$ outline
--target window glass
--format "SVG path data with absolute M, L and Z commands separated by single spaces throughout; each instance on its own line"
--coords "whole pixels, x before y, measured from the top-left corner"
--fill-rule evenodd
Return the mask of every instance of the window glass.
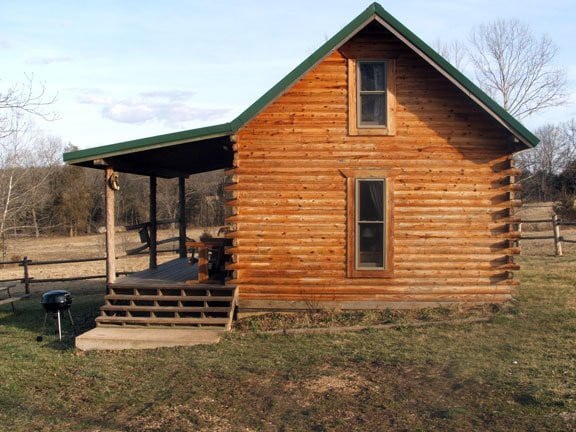
M 371 124 L 376 125 L 382 125 L 386 124 L 386 101 L 385 94 L 363 94 L 360 99 L 361 101 L 361 111 L 360 113 L 361 123 L 365 125 Z
M 381 179 L 375 180 L 357 180 L 356 187 L 357 200 L 356 209 L 356 263 L 358 269 L 373 269 L 378 268 L 383 269 L 385 266 L 385 231 L 386 222 L 384 217 L 385 213 L 385 180 Z
M 361 223 L 359 229 L 359 233 L 358 268 L 384 268 L 384 225 L 381 223 Z
M 384 91 L 386 88 L 386 62 L 360 62 L 360 69 L 361 91 Z
M 383 221 L 383 210 L 384 186 L 382 180 L 373 181 L 361 180 L 359 183 L 359 198 L 360 210 L 359 221 Z
M 358 113 L 359 126 L 386 126 L 387 120 L 386 116 L 387 108 L 387 91 L 386 74 L 387 64 L 383 61 L 359 61 L 358 64 Z

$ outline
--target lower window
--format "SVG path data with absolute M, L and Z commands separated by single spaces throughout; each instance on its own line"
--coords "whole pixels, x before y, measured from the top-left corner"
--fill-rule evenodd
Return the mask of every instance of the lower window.
M 356 267 L 359 269 L 384 269 L 386 260 L 385 255 L 386 245 L 385 230 L 386 222 L 384 217 L 386 202 L 385 197 L 386 183 L 386 179 L 356 179 L 355 191 L 356 199 L 355 213 L 356 225 L 356 251 L 355 255 Z
M 386 277 L 391 275 L 392 269 L 392 239 L 391 202 L 392 179 L 387 173 L 380 170 L 351 170 L 343 172 L 347 178 L 348 208 L 347 234 L 348 238 L 347 264 L 349 277 Z

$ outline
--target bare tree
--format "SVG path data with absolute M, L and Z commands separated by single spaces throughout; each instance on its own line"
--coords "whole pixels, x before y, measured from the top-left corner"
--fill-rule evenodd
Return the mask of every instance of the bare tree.
M 535 37 L 528 26 L 516 20 L 498 20 L 474 29 L 471 35 L 470 61 L 475 70 L 476 78 L 480 86 L 509 112 L 519 118 L 523 118 L 541 110 L 566 103 L 566 74 L 564 70 L 555 66 L 554 61 L 558 50 L 556 46 L 547 36 Z
M 468 61 L 468 50 L 465 44 L 457 40 L 454 40 L 450 42 L 444 42 L 438 39 L 434 44 L 434 49 L 445 59 L 458 69 L 462 70 L 467 67 Z
M 24 129 L 18 123 L 13 132 L 0 140 L 0 236 L 2 240 L 4 252 L 7 231 L 11 228 L 15 230 L 22 227 L 22 221 L 29 217 L 36 208 L 42 188 L 46 186 L 50 177 L 51 169 L 58 165 L 63 147 L 60 140 L 43 136 L 38 130 L 28 127 Z
M 48 97 L 45 86 L 34 81 L 33 76 L 26 76 L 25 82 L 10 85 L 5 89 L 0 91 L 0 138 L 4 138 L 16 132 L 19 126 L 25 124 L 25 119 L 31 116 L 40 117 L 45 120 L 52 120 L 56 118 L 55 114 L 47 109 L 55 102 L 55 97 Z

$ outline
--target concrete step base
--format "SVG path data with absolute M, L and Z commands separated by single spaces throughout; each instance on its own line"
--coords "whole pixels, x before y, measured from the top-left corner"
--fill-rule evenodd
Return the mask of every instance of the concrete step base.
M 111 327 L 99 326 L 81 335 L 76 337 L 75 344 L 77 349 L 85 351 L 92 350 L 112 350 L 135 349 L 152 349 L 162 347 L 189 346 L 204 344 L 212 344 L 217 343 L 225 332 L 225 330 L 203 329 L 199 329 L 189 328 L 185 329 L 163 328 L 149 328 Z

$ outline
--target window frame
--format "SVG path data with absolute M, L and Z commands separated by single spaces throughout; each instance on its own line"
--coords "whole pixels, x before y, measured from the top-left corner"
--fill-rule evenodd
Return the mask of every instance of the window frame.
M 396 106 L 395 87 L 396 83 L 395 70 L 395 60 L 387 58 L 363 58 L 359 59 L 348 59 L 348 127 L 349 135 L 395 135 L 396 131 L 396 124 L 395 120 Z M 360 125 L 360 106 L 361 100 L 360 77 L 359 71 L 361 63 L 384 62 L 386 65 L 386 88 L 385 92 L 386 96 L 386 125 Z
M 394 258 L 393 246 L 394 242 L 393 229 L 393 201 L 394 179 L 392 174 L 389 170 L 373 169 L 350 169 L 348 170 L 340 170 L 346 179 L 347 207 L 347 251 L 346 255 L 347 277 L 352 278 L 385 278 L 393 276 Z M 359 239 L 358 224 L 359 207 L 358 202 L 358 185 L 361 180 L 384 180 L 384 202 L 385 206 L 384 215 L 384 239 L 385 247 L 383 252 L 384 264 L 383 268 L 363 267 L 358 266 Z

